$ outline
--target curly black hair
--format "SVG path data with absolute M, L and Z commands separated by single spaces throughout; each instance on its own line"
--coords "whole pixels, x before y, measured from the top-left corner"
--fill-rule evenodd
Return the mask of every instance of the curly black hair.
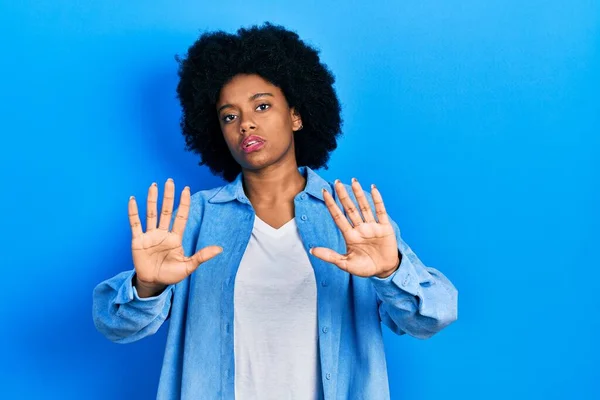
M 290 107 L 294 107 L 302 117 L 303 130 L 294 136 L 297 165 L 316 169 L 325 167 L 331 153 L 337 146 L 336 138 L 341 134 L 341 110 L 333 85 L 336 80 L 325 64 L 320 62 L 318 51 L 304 43 L 295 32 L 290 31 L 281 26 L 266 22 L 261 26 L 237 29 L 237 34 L 231 34 L 221 31 L 203 33 L 189 49 L 185 58 L 175 57 L 179 64 L 177 94 L 183 111 L 180 123 L 186 143 L 186 150 L 199 154 L 201 158 L 199 165 L 207 165 L 213 174 L 221 176 L 230 183 L 241 171 L 241 166 L 235 161 L 228 148 L 220 128 L 216 107 L 221 88 L 237 74 L 256 74 L 281 89 Z

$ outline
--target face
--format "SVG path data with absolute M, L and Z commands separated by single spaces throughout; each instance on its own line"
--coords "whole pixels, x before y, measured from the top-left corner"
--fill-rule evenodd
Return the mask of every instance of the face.
M 291 161 L 295 163 L 295 155 L 293 135 L 302 125 L 301 119 L 294 109 L 289 107 L 283 92 L 277 87 L 257 75 L 239 74 L 222 87 L 216 107 L 221 129 L 225 140 L 234 159 L 240 164 L 242 168 L 256 170 L 283 161 Z

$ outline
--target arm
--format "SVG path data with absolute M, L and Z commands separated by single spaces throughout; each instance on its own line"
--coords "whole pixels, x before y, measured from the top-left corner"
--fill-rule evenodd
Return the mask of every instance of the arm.
M 438 270 L 425 266 L 405 242 L 401 238 L 399 229 L 396 223 L 390 219 L 394 229 L 398 243 L 400 262 L 399 268 L 386 278 L 371 277 L 378 298 L 380 318 L 384 324 L 397 334 L 407 333 L 421 339 L 429 338 L 457 319 L 457 298 L 458 292 L 451 282 Z
M 199 219 L 202 211 L 195 201 L 190 208 L 189 190 L 183 189 L 180 206 L 171 217 L 169 206 L 163 201 L 163 218 L 170 218 L 169 235 L 175 235 L 175 242 L 179 241 L 181 248 L 176 248 L 171 240 L 164 253 L 157 256 L 163 262 L 162 269 L 169 278 L 157 285 L 156 290 L 141 286 L 141 282 L 136 282 L 136 278 L 141 268 L 154 270 L 154 264 L 138 265 L 132 270 L 121 273 L 99 284 L 93 291 L 93 318 L 96 329 L 110 340 L 119 343 L 130 343 L 155 333 L 169 316 L 172 299 L 176 291 L 176 284 L 195 270 L 202 260 L 207 260 L 217 254 L 209 248 L 203 249 L 194 254 L 198 236 Z M 168 242 L 169 238 L 163 239 L 164 233 L 159 233 L 160 228 L 150 231 L 158 234 L 161 241 L 157 247 Z M 137 209 L 130 199 L 130 218 L 137 215 Z M 137 230 L 141 233 L 139 219 L 133 218 L 135 227 L 134 240 Z M 168 182 L 170 197 L 173 198 L 173 184 Z M 187 253 L 193 256 L 183 259 Z M 188 209 L 190 218 L 188 222 Z M 170 262 L 165 265 L 165 260 Z M 153 239 L 149 238 L 151 244 Z
M 457 291 L 447 278 L 437 270 L 425 267 L 410 248 L 401 238 L 398 226 L 387 214 L 381 194 L 375 185 L 371 185 L 371 194 L 366 194 L 355 178 L 350 188 L 355 199 L 351 198 L 345 186 L 337 179 L 334 185 L 338 200 L 344 209 L 344 214 L 331 194 L 323 188 L 323 197 L 331 216 L 342 233 L 346 244 L 346 254 L 342 255 L 332 249 L 320 247 L 311 248 L 312 255 L 337 266 L 344 271 L 357 276 L 368 277 L 374 286 L 377 298 L 378 310 L 381 320 L 397 334 L 408 333 L 419 338 L 428 338 L 457 319 Z
M 142 298 L 138 295 L 137 291 L 132 282 L 135 274 L 135 270 L 123 272 L 97 285 L 93 292 L 93 319 L 97 330 L 110 340 L 117 343 L 128 343 L 133 342 L 155 333 L 166 319 L 169 314 L 174 289 L 173 285 L 168 286 L 157 296 Z

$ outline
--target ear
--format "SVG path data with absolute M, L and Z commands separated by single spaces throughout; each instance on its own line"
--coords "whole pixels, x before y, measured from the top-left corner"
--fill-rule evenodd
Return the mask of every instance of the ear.
M 295 132 L 300 130 L 303 128 L 302 119 L 295 107 L 291 107 L 290 110 L 292 122 L 292 130 Z

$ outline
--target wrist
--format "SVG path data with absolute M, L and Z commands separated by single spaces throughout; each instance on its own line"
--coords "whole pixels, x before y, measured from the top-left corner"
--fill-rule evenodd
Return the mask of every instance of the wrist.
M 378 274 L 374 275 L 381 279 L 383 279 L 387 278 L 391 275 L 399 268 L 401 261 L 402 256 L 400 252 L 398 252 L 398 259 L 395 266 L 392 269 L 384 271 L 383 273 Z
M 158 284 L 150 284 L 142 282 L 137 278 L 137 274 L 134 274 L 133 278 L 132 283 L 136 290 L 139 297 L 142 298 L 153 297 L 159 295 L 166 287 L 166 285 Z

